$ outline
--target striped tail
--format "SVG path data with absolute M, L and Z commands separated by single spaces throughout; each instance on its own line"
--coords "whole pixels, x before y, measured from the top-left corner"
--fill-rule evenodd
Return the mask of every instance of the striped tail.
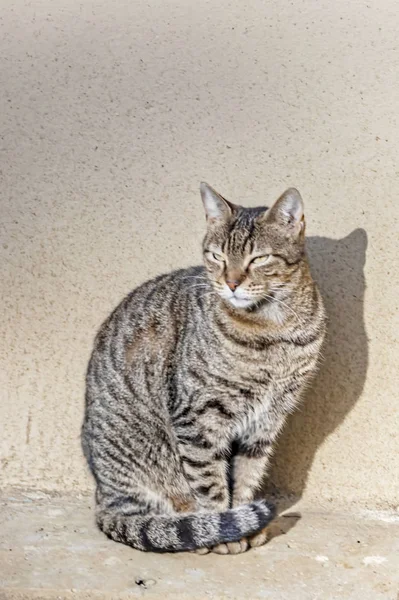
M 107 536 L 114 540 L 144 551 L 159 552 L 170 552 L 187 551 L 214 546 L 222 543 L 235 542 L 259 532 L 275 517 L 275 507 L 266 501 L 261 500 L 219 513 L 186 513 L 162 515 L 153 514 L 141 515 L 132 515 L 102 511 L 98 515 L 97 521 L 100 528 Z

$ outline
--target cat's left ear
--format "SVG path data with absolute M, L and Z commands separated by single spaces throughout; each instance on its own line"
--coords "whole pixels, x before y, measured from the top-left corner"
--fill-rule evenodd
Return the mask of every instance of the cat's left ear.
M 287 233 L 294 236 L 298 236 L 303 233 L 305 228 L 304 205 L 302 198 L 298 190 L 294 188 L 289 188 L 282 194 L 271 208 L 267 212 L 265 216 L 266 221 L 270 222 L 274 221 L 287 228 Z

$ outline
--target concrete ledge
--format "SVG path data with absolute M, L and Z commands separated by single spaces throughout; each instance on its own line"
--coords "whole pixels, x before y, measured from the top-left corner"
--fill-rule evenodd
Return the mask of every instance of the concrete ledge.
M 279 517 L 272 527 L 272 539 L 266 546 L 239 556 L 227 557 L 213 555 L 199 556 L 192 554 L 160 555 L 144 554 L 110 541 L 97 531 L 93 523 L 93 509 L 91 498 L 55 498 L 34 492 L 2 498 L 0 505 L 0 599 L 88 599 L 163 598 L 202 600 L 206 598 L 296 600 L 339 599 L 352 600 L 397 600 L 399 589 L 399 515 L 346 515 L 304 511 L 301 516 L 292 512 Z

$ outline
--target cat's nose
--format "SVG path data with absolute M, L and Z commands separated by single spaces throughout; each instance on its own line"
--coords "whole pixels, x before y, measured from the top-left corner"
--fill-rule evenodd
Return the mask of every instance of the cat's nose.
M 229 288 L 234 292 L 240 284 L 241 283 L 237 280 L 226 280 L 226 282 Z

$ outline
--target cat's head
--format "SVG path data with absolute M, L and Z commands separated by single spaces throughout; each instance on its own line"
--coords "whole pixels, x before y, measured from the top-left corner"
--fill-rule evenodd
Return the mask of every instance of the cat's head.
M 246 208 L 233 204 L 225 199 L 206 183 L 201 183 L 201 194 L 207 218 L 207 231 L 203 244 L 204 260 L 209 278 L 216 292 L 235 307 L 244 309 L 256 306 L 274 295 L 279 290 L 290 285 L 298 264 L 304 257 L 305 233 L 304 208 L 302 198 L 296 189 L 290 188 L 270 207 Z

